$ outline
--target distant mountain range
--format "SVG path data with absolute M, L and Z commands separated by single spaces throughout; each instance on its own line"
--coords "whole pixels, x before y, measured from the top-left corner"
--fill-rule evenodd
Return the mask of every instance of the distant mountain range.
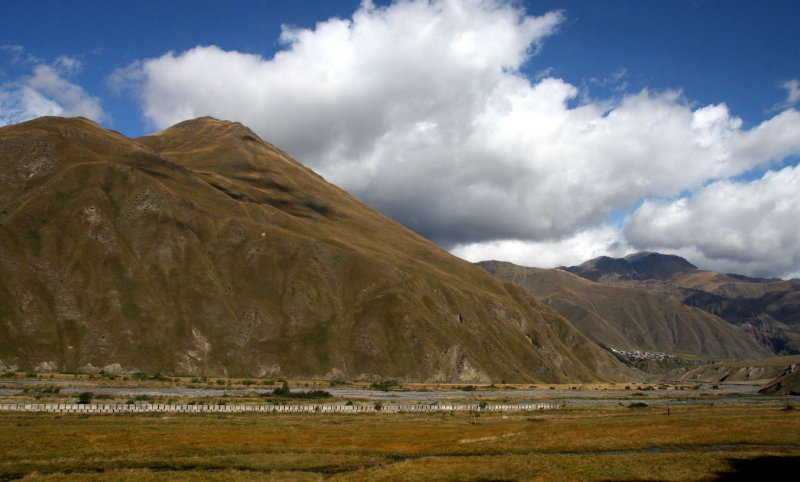
M 330 184 L 240 124 L 208 118 L 187 121 L 153 135 L 132 140 L 85 119 L 49 118 L 0 127 L 0 369 L 232 376 L 461 382 L 549 382 L 612 379 L 630 371 L 556 312 L 519 287 L 451 255 Z
M 524 268 L 507 263 L 483 262 L 477 264 L 497 276 L 521 285 L 556 309 L 589 337 L 603 345 L 627 350 L 636 349 L 714 358 L 755 358 L 772 355 L 790 355 L 800 353 L 800 280 L 770 280 L 723 274 L 699 269 L 681 257 L 648 252 L 640 252 L 621 258 L 599 257 L 576 266 L 553 269 Z

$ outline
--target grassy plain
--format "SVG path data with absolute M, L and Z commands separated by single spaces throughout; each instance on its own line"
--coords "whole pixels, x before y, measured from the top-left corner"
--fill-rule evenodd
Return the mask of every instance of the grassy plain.
M 0 481 L 30 476 L 47 480 L 79 479 L 84 480 L 232 479 L 237 480 L 287 479 L 298 480 L 532 480 L 619 479 L 654 480 L 709 480 L 732 470 L 758 466 L 759 462 L 793 464 L 800 460 L 800 410 L 785 410 L 783 405 L 724 403 L 673 406 L 668 417 L 663 407 L 632 408 L 612 407 L 521 413 L 481 413 L 473 422 L 467 413 L 329 414 L 207 414 L 185 415 L 146 414 L 128 415 L 59 415 L 39 413 L 0 413 Z

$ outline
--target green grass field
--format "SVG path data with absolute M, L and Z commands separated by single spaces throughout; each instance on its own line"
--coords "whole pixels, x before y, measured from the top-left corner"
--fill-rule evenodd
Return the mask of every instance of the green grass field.
M 474 420 L 466 413 L 323 415 L 243 414 L 81 416 L 28 413 L 0 413 L 0 481 L 32 476 L 49 480 L 78 479 L 82 480 L 231 479 L 238 480 L 285 479 L 386 480 L 609 480 L 709 480 L 734 470 L 758 470 L 760 464 L 797 464 L 800 456 L 800 410 L 785 411 L 783 405 L 700 404 L 673 406 L 669 417 L 663 408 L 634 408 L 623 407 L 520 413 L 482 413 Z

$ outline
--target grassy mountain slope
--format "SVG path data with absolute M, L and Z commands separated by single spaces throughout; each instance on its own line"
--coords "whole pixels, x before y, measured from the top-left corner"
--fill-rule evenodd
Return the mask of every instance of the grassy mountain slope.
M 114 370 L 215 375 L 422 380 L 467 382 L 588 380 L 615 377 L 621 366 L 552 310 L 515 285 L 502 282 L 395 223 L 324 180 L 240 124 L 207 118 L 184 122 L 162 132 L 133 140 L 83 119 L 44 118 L 0 129 L 0 362 L 6 367 L 47 370 Z
M 607 285 L 643 288 L 655 293 L 681 300 L 684 304 L 699 308 L 745 330 L 775 353 L 783 355 L 800 354 L 800 280 L 771 280 L 724 274 L 698 269 L 682 258 L 676 256 L 643 252 L 620 258 L 601 257 L 564 269 L 587 279 Z
M 490 261 L 477 264 L 500 278 L 519 284 L 551 306 L 573 323 L 580 331 L 595 341 L 607 346 L 628 351 L 640 350 L 714 358 L 731 358 L 738 359 L 768 356 L 772 353 L 741 330 L 702 310 L 684 305 L 673 297 L 659 295 L 644 289 L 600 284 L 559 269 L 526 268 L 509 263 Z

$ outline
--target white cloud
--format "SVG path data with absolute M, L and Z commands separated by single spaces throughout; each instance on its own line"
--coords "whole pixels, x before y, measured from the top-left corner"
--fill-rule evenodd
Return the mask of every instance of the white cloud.
M 562 80 L 545 75 L 531 81 L 518 71 L 565 20 L 559 11 L 532 18 L 510 3 L 497 0 L 435 1 L 402 1 L 381 9 L 366 3 L 349 20 L 333 19 L 320 23 L 312 30 L 285 27 L 281 39 L 286 47 L 272 59 L 206 46 L 137 62 L 111 76 L 112 83 L 137 90 L 146 118 L 160 129 L 188 118 L 207 115 L 240 121 L 363 200 L 447 248 L 477 246 L 503 239 L 527 240 L 534 246 L 554 240 L 574 239 L 604 230 L 611 211 L 627 211 L 644 197 L 675 197 L 713 181 L 736 176 L 800 152 L 800 113 L 789 109 L 748 130 L 724 103 L 694 108 L 679 91 L 654 92 L 647 90 L 606 101 L 584 100 L 572 107 L 580 89 Z M 607 82 L 621 82 L 628 72 L 621 70 Z
M 565 239 L 542 241 L 516 240 L 500 240 L 456 245 L 451 251 L 455 255 L 472 262 L 487 260 L 499 260 L 511 262 L 523 266 L 531 266 L 547 268 L 576 265 L 593 258 L 600 256 L 622 257 L 631 252 L 633 248 L 625 242 L 617 228 L 607 225 L 603 225 L 581 231 Z
M 800 99 L 800 82 L 796 79 L 785 81 L 782 86 L 786 91 L 786 100 L 783 101 L 783 103 L 779 104 L 782 108 L 790 107 L 796 104 Z
M 648 200 L 626 221 L 624 233 L 629 242 L 641 249 L 650 249 L 681 253 L 698 264 L 720 270 L 760 276 L 800 277 L 800 244 L 797 237 L 800 232 L 800 165 L 767 172 L 762 178 L 752 182 L 717 181 L 697 191 L 693 196 L 672 201 L 662 200 Z
M 782 85 L 787 91 L 787 103 L 796 104 L 800 99 L 800 83 L 797 79 L 793 79 L 786 82 Z
M 81 87 L 67 80 L 81 70 L 80 60 L 65 56 L 58 57 L 53 63 L 47 64 L 29 55 L 25 62 L 33 64 L 31 75 L 24 75 L 14 80 L 0 84 L 0 125 L 12 124 L 47 115 L 70 116 L 83 116 L 99 122 L 107 118 L 100 104 L 99 99 L 90 95 Z M 21 47 L 5 48 L 18 57 L 23 55 L 24 51 Z

